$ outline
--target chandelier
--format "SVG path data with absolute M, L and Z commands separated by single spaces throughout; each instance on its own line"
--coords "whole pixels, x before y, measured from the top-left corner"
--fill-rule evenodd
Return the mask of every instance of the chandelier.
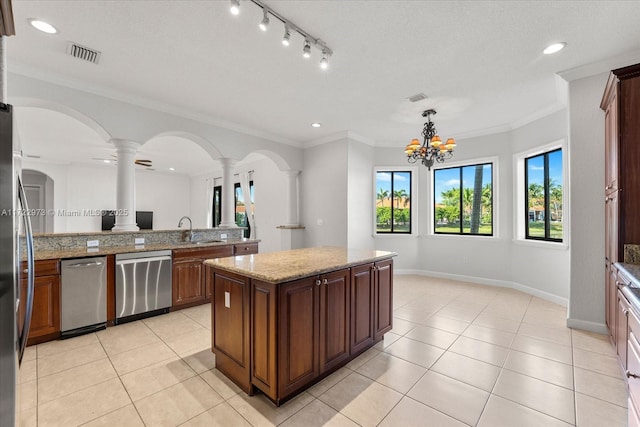
M 436 132 L 435 125 L 431 120 L 431 116 L 436 114 L 436 110 L 431 109 L 423 111 L 422 116 L 427 118 L 422 132 L 423 140 L 422 145 L 418 139 L 413 139 L 405 148 L 405 153 L 407 154 L 409 163 L 415 163 L 419 161 L 430 170 L 435 162 L 442 163 L 447 159 L 453 157 L 453 150 L 456 146 L 455 140 L 449 137 L 444 144 Z

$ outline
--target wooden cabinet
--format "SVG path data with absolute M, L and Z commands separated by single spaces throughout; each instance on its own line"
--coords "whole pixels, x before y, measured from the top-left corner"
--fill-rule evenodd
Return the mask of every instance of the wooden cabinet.
M 215 270 L 208 266 L 204 268 L 207 276 L 206 282 L 213 288 L 212 315 L 212 349 L 216 355 L 216 368 L 222 371 L 245 391 L 250 394 L 252 389 L 249 382 L 250 370 L 250 279 L 231 273 Z
M 627 346 L 628 328 L 629 302 L 619 289 L 617 295 L 617 306 L 616 319 L 615 334 L 616 350 L 618 357 L 623 369 L 627 369 Z
M 225 257 L 233 255 L 234 245 L 224 245 L 211 247 L 199 248 L 177 249 L 173 251 L 172 294 L 172 309 L 183 308 L 204 303 L 211 297 L 212 291 L 210 287 L 205 286 L 205 277 L 203 265 L 203 261 L 207 259 Z
M 637 409 L 640 405 L 640 322 L 637 313 L 631 310 L 628 316 L 628 336 L 627 347 L 628 351 L 627 360 L 627 364 L 625 372 L 627 377 L 629 394 L 629 426 L 636 425 L 637 419 Z
M 28 346 L 58 338 L 60 334 L 60 280 L 59 259 L 53 260 L 41 260 L 35 262 L 34 294 L 33 299 L 33 307 L 28 339 Z M 26 296 L 28 283 L 26 279 L 21 279 L 21 295 Z M 21 298 L 20 314 L 22 319 L 25 309 L 26 298 Z M 22 268 L 27 268 L 23 262 Z M 20 324 L 20 329 L 24 326 Z
M 640 244 L 640 225 L 636 218 L 640 208 L 640 128 L 637 124 L 640 113 L 640 63 L 611 71 L 600 106 L 605 112 L 605 133 L 604 137 L 605 173 L 604 193 L 605 211 L 605 288 L 606 318 L 612 342 L 616 342 L 614 318 L 617 312 L 617 297 L 612 298 L 614 278 L 616 274 L 613 268 L 614 263 L 622 261 L 624 244 Z
M 375 263 L 368 263 L 295 280 L 271 283 L 262 280 L 229 273 L 208 264 L 206 277 L 213 281 L 215 289 L 213 297 L 213 337 L 223 331 L 235 340 L 235 345 L 214 342 L 213 348 L 219 370 L 230 377 L 244 390 L 251 395 L 253 387 L 258 388 L 278 405 L 303 389 L 344 365 L 381 339 L 391 326 L 392 261 L 388 259 Z M 230 317 L 220 317 L 219 310 L 234 310 L 224 306 L 225 295 L 217 290 L 219 286 L 227 286 L 231 280 L 227 276 L 250 282 L 250 289 L 247 306 L 250 312 L 249 328 L 240 327 L 241 314 L 237 314 L 235 325 Z M 250 359 L 249 370 L 245 369 L 246 363 L 240 356 L 240 341 L 249 346 Z M 353 334 L 358 334 L 357 345 L 354 345 Z M 377 313 L 377 309 L 386 310 L 386 313 Z
M 379 341 L 385 333 L 392 329 L 393 293 L 392 281 L 393 271 L 393 262 L 389 259 L 374 263 L 374 281 L 375 297 L 374 320 L 374 337 L 375 341 Z

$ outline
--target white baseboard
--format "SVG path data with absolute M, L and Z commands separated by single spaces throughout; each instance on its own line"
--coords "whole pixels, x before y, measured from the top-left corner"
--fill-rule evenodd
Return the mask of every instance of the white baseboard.
M 514 282 L 470 276 L 447 273 L 411 269 L 401 270 L 396 269 L 393 274 L 402 275 L 416 275 L 454 280 L 493 286 L 515 289 L 568 308 L 568 299 L 528 286 Z M 580 329 L 584 328 L 576 327 Z

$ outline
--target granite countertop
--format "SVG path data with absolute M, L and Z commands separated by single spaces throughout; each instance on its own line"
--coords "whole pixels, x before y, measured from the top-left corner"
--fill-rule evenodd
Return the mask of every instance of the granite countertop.
M 207 265 L 260 280 L 270 283 L 281 283 L 325 273 L 352 266 L 394 257 L 397 253 L 384 251 L 357 249 L 350 249 L 338 247 L 318 247 L 250 255 L 214 259 L 204 261 Z
M 260 240 L 242 238 L 234 240 L 230 239 L 222 241 L 213 241 L 199 244 L 195 243 L 173 243 L 133 246 L 135 245 L 117 246 L 107 246 L 96 248 L 77 248 L 65 250 L 35 251 L 34 256 L 35 260 L 57 259 L 107 255 L 115 254 L 141 252 L 164 250 L 204 248 L 215 246 L 222 246 L 241 243 L 256 243 Z
M 631 280 L 631 286 L 635 287 L 640 288 L 640 264 L 622 263 L 614 263 L 618 270 L 623 272 L 623 274 Z

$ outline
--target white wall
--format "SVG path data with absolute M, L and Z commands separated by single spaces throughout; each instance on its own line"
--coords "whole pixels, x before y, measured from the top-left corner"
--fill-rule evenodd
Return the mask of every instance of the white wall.
M 603 73 L 595 76 L 571 81 L 569 86 L 570 160 L 571 192 L 571 255 L 570 303 L 568 325 L 605 333 L 604 271 L 604 113 L 599 107 L 609 73 Z
M 569 262 L 570 252 L 566 247 L 531 245 L 514 241 L 514 222 L 515 212 L 514 187 L 517 175 L 514 169 L 513 154 L 567 138 L 567 110 L 561 110 L 513 131 L 460 140 L 454 156 L 447 164 L 453 165 L 487 159 L 497 159 L 494 186 L 494 237 L 430 235 L 432 216 L 430 202 L 432 196 L 432 175 L 423 165 L 418 168 L 418 234 L 413 236 L 376 236 L 375 247 L 380 250 L 390 250 L 398 253 L 395 263 L 396 271 L 401 272 L 422 274 L 517 288 L 566 305 L 569 297 Z M 400 145 L 395 148 L 379 148 L 375 150 L 375 166 L 408 166 Z
M 348 195 L 347 199 L 348 233 L 348 247 L 355 248 L 374 249 L 375 242 L 372 236 L 373 225 L 373 211 L 372 196 L 374 192 L 373 167 L 374 150 L 371 146 L 350 139 L 348 145 L 348 172 L 347 183 Z
M 282 230 L 275 228 L 285 223 L 286 209 L 286 199 L 287 177 L 271 159 L 265 158 L 237 165 L 234 169 L 234 173 L 241 173 L 253 170 L 255 214 L 256 225 L 255 229 L 256 233 L 255 239 L 261 239 L 259 249 L 261 253 L 282 250 L 281 243 L 281 236 Z M 213 170 L 209 173 L 191 178 L 190 185 L 191 202 L 190 206 L 191 216 L 194 222 L 194 227 L 205 228 L 207 223 L 208 201 L 206 179 L 221 177 L 223 171 L 219 170 Z M 234 176 L 234 183 L 239 182 L 238 176 Z M 220 185 L 223 180 L 219 179 Z
M 54 198 L 53 208 L 55 212 L 54 220 L 54 233 L 71 232 L 101 231 L 101 216 L 89 213 L 103 210 L 116 209 L 116 167 L 110 166 L 59 165 L 25 160 L 22 167 L 39 171 L 52 177 Z M 165 174 L 136 170 L 136 194 L 137 210 L 148 210 L 154 212 L 154 230 L 176 229 L 178 219 L 183 215 L 189 213 L 190 203 L 189 178 L 184 175 Z
M 347 232 L 348 216 L 348 186 L 347 182 L 348 160 L 348 141 L 347 138 L 305 149 L 303 155 L 303 171 L 300 176 L 302 223 L 306 228 L 304 247 L 327 246 L 348 246 Z

